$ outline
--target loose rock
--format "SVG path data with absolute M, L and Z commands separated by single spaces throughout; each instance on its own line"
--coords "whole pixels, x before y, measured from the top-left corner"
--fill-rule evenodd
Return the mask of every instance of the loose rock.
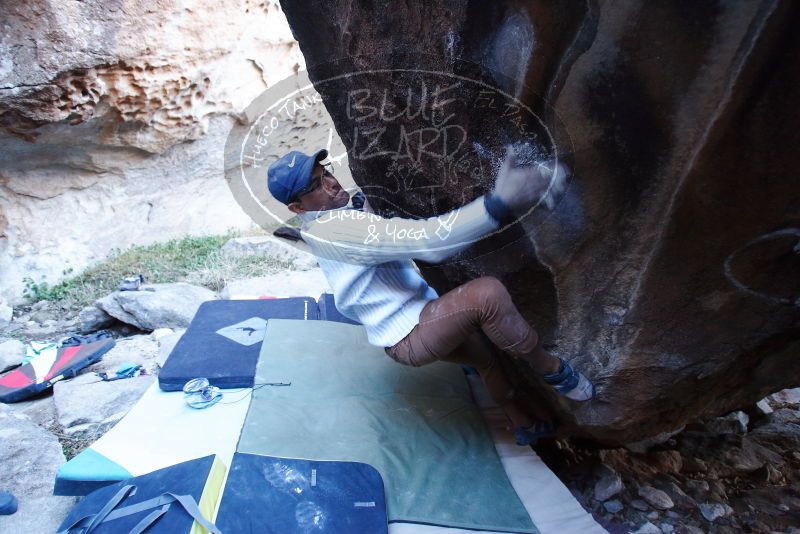
M 699 500 L 703 500 L 709 491 L 709 483 L 704 480 L 697 480 L 691 479 L 686 481 L 685 485 L 689 492 L 695 499 Z
M 706 422 L 707 431 L 719 433 L 727 433 L 744 434 L 748 431 L 749 417 L 743 411 L 735 411 L 725 416 L 712 419 Z
M 109 376 L 114 374 L 122 365 L 132 363 L 141 365 L 147 371 L 151 371 L 158 356 L 159 342 L 153 339 L 151 335 L 141 334 L 116 340 L 115 346 L 105 354 L 101 360 L 86 369 L 86 373 L 106 372 Z
M 609 500 L 604 502 L 603 505 L 606 511 L 612 514 L 618 513 L 624 509 L 624 505 L 620 501 L 615 499 L 616 500 Z
M 164 337 L 173 334 L 174 330 L 170 328 L 159 328 L 151 332 L 150 336 L 152 339 L 157 341 Z
M 106 383 L 92 374 L 83 374 L 71 380 L 57 382 L 54 387 L 55 404 L 59 424 L 63 427 L 65 436 L 75 436 L 83 433 L 89 438 L 96 438 L 119 421 L 138 400 L 154 380 L 154 376 L 140 376 Z
M 623 483 L 620 477 L 615 472 L 601 477 L 596 483 L 594 487 L 594 498 L 599 501 L 605 501 L 609 499 L 620 492 L 624 489 Z
M 81 331 L 85 333 L 93 332 L 104 328 L 113 324 L 116 319 L 95 305 L 87 306 L 80 310 L 78 317 L 80 324 Z
M 635 534 L 662 534 L 661 530 L 657 526 L 652 523 L 648 521 L 635 531 Z
M 674 478 L 669 476 L 661 476 L 653 483 L 657 488 L 663 491 L 668 495 L 675 505 L 675 507 L 683 509 L 695 509 L 697 505 L 697 501 L 685 493 Z
M 789 404 L 792 405 L 800 404 L 800 386 L 795 388 L 785 389 L 776 393 L 767 398 L 774 404 L 780 406 Z
M 25 354 L 25 346 L 21 341 L 14 339 L 10 339 L 0 344 L 0 372 L 9 367 L 20 363 Z
M 205 288 L 185 283 L 144 285 L 139 291 L 116 291 L 96 301 L 95 305 L 110 315 L 123 322 L 144 330 L 153 330 L 159 328 L 186 328 L 202 303 L 217 298 L 213 292 Z
M 719 518 L 724 517 L 732 513 L 732 509 L 728 506 L 721 503 L 701 503 L 699 507 L 700 512 L 707 521 L 712 522 Z
M 0 403 L 0 488 L 15 495 L 19 503 L 18 511 L 14 515 L 0 516 L 0 532 L 17 533 L 55 532 L 76 501 L 74 497 L 56 497 L 52 495 L 57 470 L 66 462 L 60 443 L 54 435 L 39 427 L 25 415 L 13 411 L 6 405 Z
M 155 379 L 153 375 L 147 376 L 140 376 L 108 382 L 103 381 L 94 373 L 103 372 L 112 377 L 121 366 L 129 363 L 142 365 L 145 370 L 153 371 L 158 355 L 159 343 L 149 335 L 138 335 L 118 340 L 115 346 L 103 356 L 101 361 L 87 368 L 86 372 L 73 379 L 55 383 L 54 389 L 55 405 L 59 423 L 64 429 L 65 435 L 72 436 L 82 433 L 98 435 L 121 419 Z
M 666 510 L 674 507 L 674 504 L 672 500 L 665 492 L 648 485 L 643 485 L 638 490 L 638 495 L 655 508 L 662 510 Z
M 647 511 L 651 508 L 650 507 L 646 501 L 639 499 L 635 499 L 630 502 L 632 507 L 640 511 Z
M 7 304 L 4 299 L 0 298 L 0 329 L 4 329 L 11 323 L 13 316 L 13 308 Z
M 186 329 L 178 329 L 171 334 L 162 337 L 158 339 L 158 353 L 156 361 L 162 368 L 166 360 L 181 337 L 185 333 Z

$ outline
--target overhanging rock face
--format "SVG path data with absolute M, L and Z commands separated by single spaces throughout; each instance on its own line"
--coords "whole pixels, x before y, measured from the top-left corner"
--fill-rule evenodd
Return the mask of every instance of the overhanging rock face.
M 455 207 L 489 190 L 505 144 L 516 143 L 529 156 L 558 155 L 574 170 L 566 191 L 550 205 L 541 204 L 518 224 L 478 244 L 442 266 L 424 266 L 424 272 L 440 293 L 479 275 L 494 275 L 506 283 L 517 304 L 554 352 L 578 363 L 598 384 L 599 399 L 583 407 L 544 399 L 577 433 L 608 443 L 628 443 L 673 430 L 693 418 L 725 412 L 754 402 L 771 392 L 800 383 L 800 149 L 798 98 L 798 6 L 790 1 L 673 3 L 611 2 L 342 2 L 297 0 L 281 2 L 314 82 L 346 146 L 353 176 L 378 211 L 426 217 Z M 511 362 L 527 382 L 533 383 L 523 364 Z

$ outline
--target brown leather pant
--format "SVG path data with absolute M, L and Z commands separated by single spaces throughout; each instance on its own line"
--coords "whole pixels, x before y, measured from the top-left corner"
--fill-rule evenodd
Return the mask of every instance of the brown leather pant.
M 385 349 L 389 356 L 400 363 L 413 366 L 420 366 L 436 361 L 445 361 L 473 366 L 480 375 L 494 401 L 502 407 L 512 399 L 514 391 L 499 362 L 495 347 L 515 356 L 530 356 L 538 345 L 538 335 L 523 318 L 515 307 L 505 286 L 496 278 L 483 277 L 471 281 L 456 288 L 426 305 L 421 312 L 420 321 L 409 334 L 395 345 Z

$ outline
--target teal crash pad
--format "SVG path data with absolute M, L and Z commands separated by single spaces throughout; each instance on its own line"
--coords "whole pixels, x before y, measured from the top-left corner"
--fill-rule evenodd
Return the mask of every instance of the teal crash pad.
M 377 469 L 384 481 L 389 522 L 409 522 L 481 530 L 529 533 L 538 532 L 506 475 L 482 416 L 472 399 L 466 380 L 458 364 L 437 363 L 417 368 L 404 366 L 391 360 L 382 349 L 369 345 L 364 327 L 340 323 L 270 319 L 256 371 L 255 389 L 238 446 L 238 452 L 290 458 L 367 463 Z M 260 383 L 291 382 L 289 387 L 258 387 Z

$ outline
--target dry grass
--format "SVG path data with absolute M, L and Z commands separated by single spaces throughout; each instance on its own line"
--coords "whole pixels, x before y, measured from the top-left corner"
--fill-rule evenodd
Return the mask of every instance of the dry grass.
M 227 257 L 222 254 L 221 249 L 225 242 L 238 235 L 232 232 L 224 235 L 199 237 L 189 236 L 147 246 L 135 246 L 125 250 L 116 250 L 104 261 L 75 276 L 69 277 L 52 286 L 43 281 L 26 280 L 26 296 L 32 301 L 46 300 L 55 302 L 65 311 L 76 311 L 115 290 L 123 277 L 143 274 L 147 283 L 165 283 L 182 281 L 204 286 L 214 291 L 220 291 L 230 280 L 267 275 L 278 271 L 293 268 L 293 264 L 262 255 Z

